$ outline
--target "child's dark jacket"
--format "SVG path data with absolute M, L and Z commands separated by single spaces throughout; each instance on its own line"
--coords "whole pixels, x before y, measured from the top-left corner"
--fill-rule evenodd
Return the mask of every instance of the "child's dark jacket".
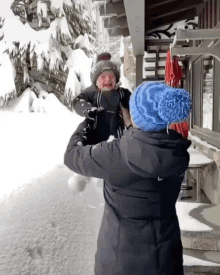
M 131 93 L 130 91 L 121 87 L 114 91 L 108 93 L 104 92 L 98 91 L 95 86 L 91 86 L 77 96 L 73 103 L 73 106 L 75 110 L 80 116 L 84 116 L 83 112 L 87 109 L 94 107 L 103 107 L 105 110 L 97 116 L 95 124 L 96 126 L 98 123 L 100 129 L 99 133 L 102 141 L 106 141 L 109 137 L 111 135 L 115 136 L 116 138 L 121 137 L 124 128 L 123 121 L 121 117 L 121 113 L 119 107 L 119 102 L 121 102 L 124 107 L 129 111 L 129 101 Z
M 180 190 L 180 186 L 183 180 L 184 173 L 188 167 L 189 157 L 187 150 L 191 143 L 189 140 L 183 139 L 181 135 L 172 130 L 167 134 L 165 129 L 158 132 L 147 132 L 133 128 L 125 131 L 121 139 L 116 139 L 111 142 L 102 142 L 95 145 L 77 146 L 82 129 L 86 127 L 85 120 L 78 128 L 71 138 L 64 157 L 64 163 L 72 170 L 82 175 L 104 179 L 104 187 L 105 209 L 99 234 L 95 265 L 95 275 L 125 275 L 183 275 L 183 258 L 179 224 L 176 212 L 175 206 Z M 91 131 L 88 135 L 88 142 L 95 143 L 93 135 Z

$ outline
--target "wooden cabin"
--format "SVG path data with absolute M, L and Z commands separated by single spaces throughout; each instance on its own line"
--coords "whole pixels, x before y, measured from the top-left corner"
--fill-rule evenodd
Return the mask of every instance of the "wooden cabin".
M 100 5 L 100 12 L 105 20 L 105 28 L 109 29 L 109 36 L 116 36 L 123 35 L 125 41 L 131 40 L 134 56 L 136 60 L 136 66 L 133 66 L 136 77 L 136 86 L 145 81 L 164 81 L 165 73 L 165 69 L 166 53 L 174 43 L 175 37 L 175 46 L 171 49 L 171 54 L 179 56 L 179 63 L 181 64 L 183 73 L 182 86 L 192 95 L 193 107 L 192 114 L 190 120 L 190 138 L 194 147 L 207 157 L 215 162 L 202 170 L 201 188 L 211 203 L 216 204 L 220 204 L 220 90 L 220 78 L 218 77 L 220 70 L 220 59 L 212 54 L 220 51 L 220 0 L 187 0 L 183 1 L 171 0 L 159 0 L 145 1 L 139 0 L 135 1 L 131 0 L 110 0 L 104 1 L 96 0 Z M 189 179 L 196 181 L 193 171 L 189 175 Z M 197 30 L 197 37 L 193 37 L 190 33 Z M 186 38 L 180 37 L 183 33 L 190 36 Z M 124 58 L 125 67 L 129 68 L 129 65 Z

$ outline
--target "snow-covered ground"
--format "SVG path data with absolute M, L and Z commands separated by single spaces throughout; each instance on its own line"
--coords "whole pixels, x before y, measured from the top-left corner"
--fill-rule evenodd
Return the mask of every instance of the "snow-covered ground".
M 84 275 L 93 274 L 94 260 L 97 236 L 103 210 L 102 182 L 91 179 L 82 193 L 74 195 L 68 185 L 69 178 L 73 176 L 73 172 L 63 165 L 63 156 L 70 137 L 83 118 L 71 112 L 65 108 L 58 108 L 52 99 L 53 108 L 49 102 L 45 113 L 35 113 L 0 110 L 0 125 L 1 129 L 0 142 L 0 165 L 1 169 L 0 178 L 0 245 L 1 249 L 0 258 L 0 275 L 13 274 L 35 274 L 44 275 L 77 274 Z

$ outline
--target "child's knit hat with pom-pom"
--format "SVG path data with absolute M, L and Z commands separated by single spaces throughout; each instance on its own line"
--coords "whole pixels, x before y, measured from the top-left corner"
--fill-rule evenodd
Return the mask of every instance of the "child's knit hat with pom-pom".
M 116 83 L 118 83 L 120 78 L 120 69 L 117 64 L 111 61 L 111 54 L 107 52 L 103 52 L 97 56 L 96 62 L 92 67 L 90 75 L 90 78 L 93 85 L 96 86 L 96 81 L 100 74 L 105 71 L 111 71 L 115 74 L 116 78 Z
M 145 131 L 157 131 L 161 130 L 165 128 L 170 124 L 175 123 L 179 123 L 188 119 L 190 113 L 191 107 L 191 100 L 188 92 L 183 89 L 173 88 L 164 84 L 160 82 L 150 82 L 141 84 L 134 92 L 131 96 L 129 104 L 130 106 L 130 111 L 133 121 L 137 127 Z

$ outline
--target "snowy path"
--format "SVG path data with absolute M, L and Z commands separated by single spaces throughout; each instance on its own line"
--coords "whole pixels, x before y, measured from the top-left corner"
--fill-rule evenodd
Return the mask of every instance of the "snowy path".
M 56 116 L 41 114 L 18 114 L 14 113 L 0 114 L 0 125 L 1 129 L 0 144 L 0 165 L 1 169 L 0 178 L 0 271 L 1 275 L 11 274 L 15 275 L 22 274 L 26 275 L 33 274 L 65 275 L 72 274 L 88 275 L 93 274 L 94 258 L 96 247 L 96 239 L 102 216 L 103 206 L 99 206 L 103 201 L 103 197 L 94 184 L 88 185 L 83 193 L 83 199 L 78 195 L 73 196 L 67 182 L 72 172 L 62 164 L 63 156 L 68 140 L 78 124 L 82 119 L 67 112 Z M 92 204 L 95 208 L 88 207 L 85 202 Z

